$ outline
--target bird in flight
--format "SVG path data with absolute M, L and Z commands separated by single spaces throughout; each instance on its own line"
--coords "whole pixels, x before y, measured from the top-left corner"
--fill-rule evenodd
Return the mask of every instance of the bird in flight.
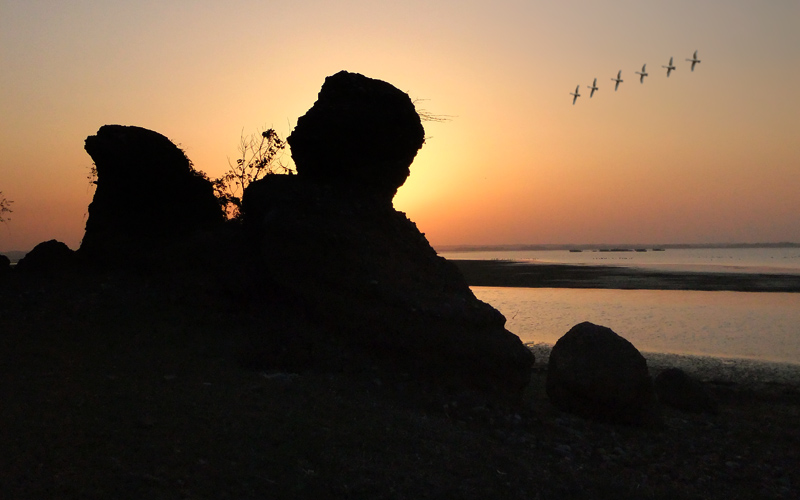
M 637 72 L 635 73 L 640 75 L 640 83 L 644 83 L 643 82 L 644 77 L 648 76 L 648 74 L 646 71 L 646 64 L 644 64 L 641 72 Z
M 692 71 L 693 71 L 696 64 L 702 62 L 698 59 L 697 58 L 697 51 L 698 53 L 697 49 L 694 53 L 693 58 L 691 59 L 686 59 L 686 61 L 690 61 L 692 63 L 691 70 Z
M 574 93 L 570 93 L 570 95 L 573 95 L 573 105 L 574 105 L 578 97 L 580 97 L 579 90 L 579 84 L 576 88 Z
M 673 66 L 673 57 L 671 57 L 668 65 L 667 66 L 663 66 L 662 64 L 662 67 L 667 69 L 667 77 L 669 77 L 671 71 L 676 69 L 677 68 Z
M 617 91 L 619 84 L 620 83 L 624 81 L 621 78 L 621 70 L 619 70 L 616 78 L 612 78 L 611 80 L 616 82 L 615 87 L 615 91 Z
M 592 97 L 594 92 L 598 90 L 598 87 L 596 87 L 596 78 L 594 78 L 594 82 L 593 82 L 592 86 L 586 86 L 591 89 L 590 95 L 590 99 Z

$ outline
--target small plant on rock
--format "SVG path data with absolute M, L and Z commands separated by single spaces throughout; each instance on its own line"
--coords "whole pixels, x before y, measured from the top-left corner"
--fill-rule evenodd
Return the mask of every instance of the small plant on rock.
M 233 165 L 229 160 L 229 170 L 221 177 L 213 180 L 215 193 L 223 207 L 229 219 L 238 219 L 241 215 L 241 196 L 247 186 L 256 181 L 270 174 L 294 174 L 292 168 L 283 163 L 283 154 L 286 147 L 286 141 L 282 139 L 274 129 L 270 128 L 261 133 L 248 136 L 242 135 L 239 150 L 240 156 Z

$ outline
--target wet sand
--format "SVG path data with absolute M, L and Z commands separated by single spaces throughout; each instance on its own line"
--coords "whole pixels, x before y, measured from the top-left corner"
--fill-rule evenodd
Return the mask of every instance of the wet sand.
M 660 290 L 739 291 L 746 292 L 800 292 L 800 275 L 669 271 L 629 267 L 580 265 L 546 264 L 498 260 L 450 260 L 458 267 L 470 286 L 549 288 L 645 289 Z

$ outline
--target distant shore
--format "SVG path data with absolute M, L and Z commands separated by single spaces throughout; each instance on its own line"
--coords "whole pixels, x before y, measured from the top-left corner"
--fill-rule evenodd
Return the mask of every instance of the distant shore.
M 535 288 L 583 288 L 616 289 L 682 290 L 761 292 L 800 292 L 800 275 L 671 271 L 615 266 L 548 264 L 499 260 L 453 260 L 449 261 L 457 266 L 470 286 L 522 287 Z
M 625 251 L 648 250 L 681 249 L 708 249 L 731 248 L 800 248 L 800 243 L 794 242 L 764 242 L 760 243 L 717 243 L 695 244 L 596 244 L 510 244 L 492 245 L 438 245 L 436 248 L 438 252 L 462 252 L 466 253 L 473 252 L 498 251 L 532 251 L 555 250 L 588 251 Z

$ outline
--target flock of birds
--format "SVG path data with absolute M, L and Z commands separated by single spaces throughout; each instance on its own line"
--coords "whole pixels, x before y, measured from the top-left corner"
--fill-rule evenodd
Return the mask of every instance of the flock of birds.
M 667 70 L 667 77 L 669 77 L 672 71 L 677 69 L 673 64 L 673 57 L 670 57 L 668 65 L 663 65 L 661 66 Z M 692 58 L 685 60 L 691 62 L 691 71 L 694 71 L 695 65 L 701 62 L 697 57 L 698 51 L 696 50 Z M 641 71 L 634 72 L 640 76 L 640 83 L 643 83 L 645 77 L 649 76 L 646 70 L 646 64 L 644 64 Z M 593 84 L 586 87 L 591 90 L 590 94 L 590 98 L 593 97 L 594 92 L 598 90 L 597 83 L 597 78 L 594 78 Z M 623 82 L 621 78 L 621 69 L 615 78 L 610 79 L 615 82 L 615 91 L 617 91 L 619 84 Z M 580 84 L 576 88 L 574 93 L 570 93 L 573 97 L 573 106 L 580 95 L 579 92 Z

